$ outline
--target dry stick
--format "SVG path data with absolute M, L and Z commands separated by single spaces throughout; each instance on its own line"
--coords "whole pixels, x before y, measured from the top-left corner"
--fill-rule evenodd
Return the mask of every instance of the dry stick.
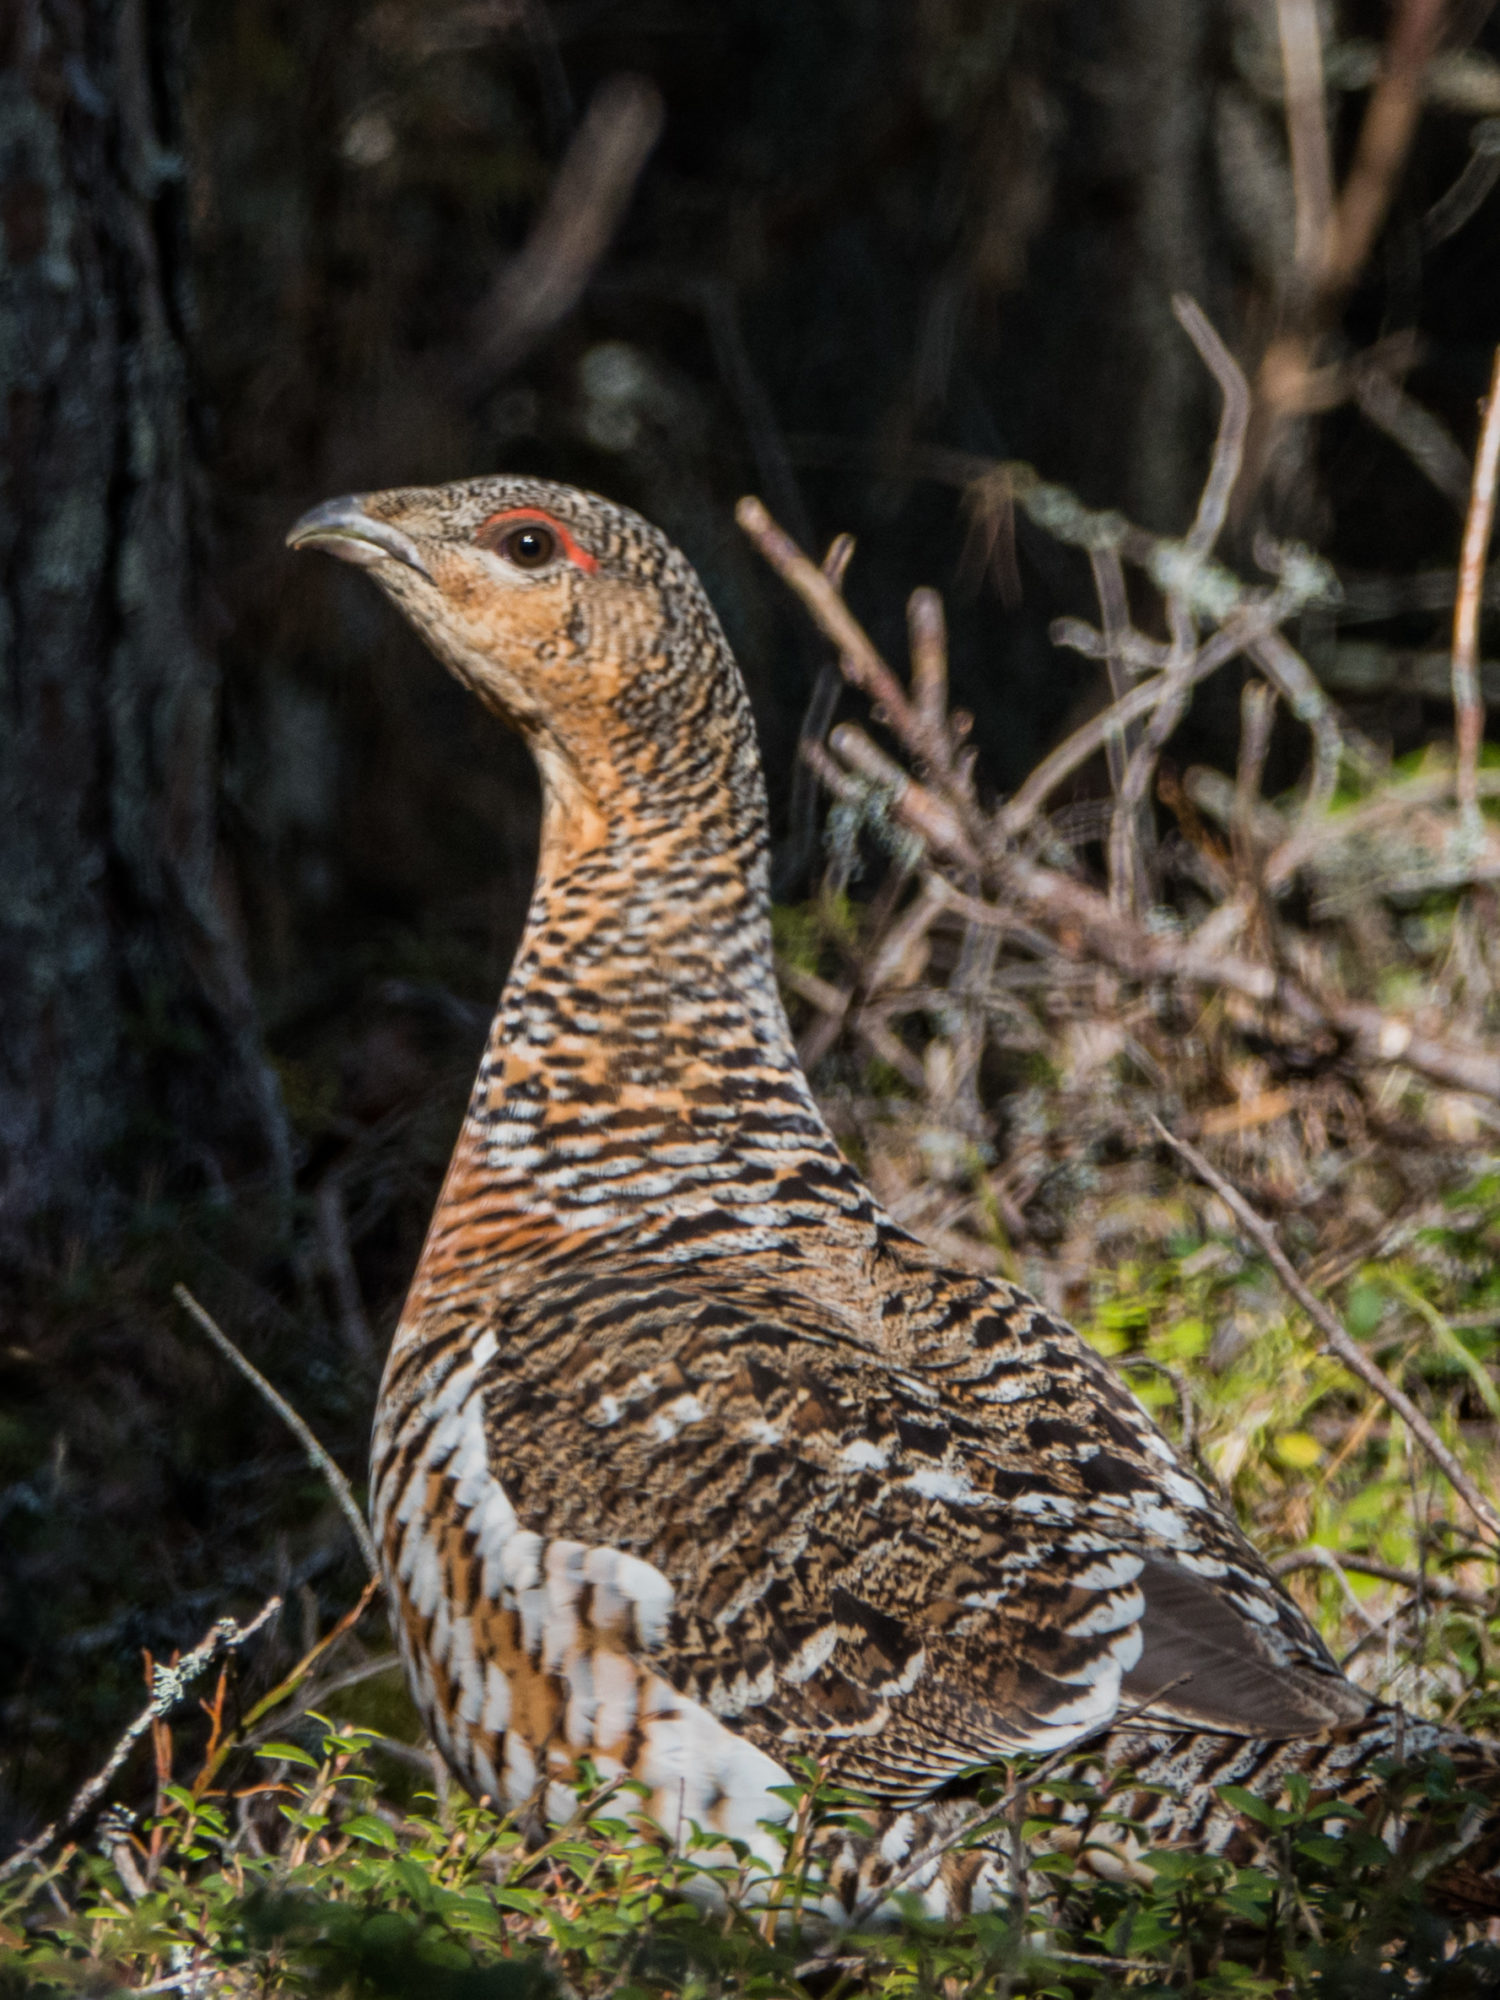
M 744 496 L 736 506 L 736 521 L 769 563 L 799 597 L 827 637 L 837 646 L 844 676 L 875 704 L 879 715 L 910 748 L 948 796 L 974 847 L 978 846 L 976 817 L 955 767 L 946 731 L 913 703 L 848 608 L 832 580 L 802 552 L 754 496 Z
M 1477 821 L 1477 764 L 1484 723 L 1484 709 L 1478 671 L 1479 612 L 1495 507 L 1497 464 L 1500 460 L 1500 350 L 1497 346 L 1483 418 L 1462 544 L 1454 625 L 1452 681 L 1456 729 L 1457 790 L 1461 810 L 1471 824 Z
M 855 724 L 840 724 L 829 736 L 830 747 L 848 768 L 888 798 L 890 807 L 929 847 L 972 868 L 977 868 L 979 858 L 963 824 L 946 798 L 917 783 Z
M 77 1791 L 64 1814 L 14 1853 L 0 1867 L 0 1881 L 8 1878 L 33 1862 L 46 1848 L 68 1833 L 97 1802 L 140 1738 L 179 1703 L 188 1688 L 223 1653 L 236 1650 L 257 1633 L 281 1608 L 282 1598 L 272 1595 L 249 1624 L 242 1626 L 230 1617 L 221 1618 L 198 1645 L 176 1663 L 155 1666 L 151 1700 L 120 1737 L 105 1765 Z
M 1126 910 L 1138 908 L 1144 899 L 1143 851 L 1145 840 L 1140 798 L 1129 808 L 1125 798 L 1126 784 L 1135 763 L 1138 729 L 1133 724 L 1112 730 L 1104 742 L 1114 803 L 1108 852 L 1110 902 Z M 1103 650 L 1113 708 L 1129 694 L 1127 656 L 1132 627 L 1125 576 L 1118 550 L 1099 547 L 1088 552 L 1100 609 Z
M 578 300 L 623 219 L 639 177 L 662 129 L 665 110 L 655 85 L 641 77 L 623 74 L 608 78 L 598 89 L 570 143 L 527 242 L 501 273 L 475 317 L 476 386 L 517 365 Z
M 1268 754 L 1277 698 L 1275 691 L 1262 680 L 1247 681 L 1241 696 L 1241 737 L 1230 826 L 1231 840 L 1237 869 L 1244 879 L 1253 879 L 1255 850 L 1254 831 L 1266 759 Z
M 1054 645 L 1069 648 L 1100 662 L 1106 661 L 1110 650 L 1102 633 L 1084 620 L 1068 616 L 1060 616 L 1052 621 L 1048 633 Z M 1160 671 L 1169 663 L 1172 653 L 1170 645 L 1151 639 L 1132 628 L 1118 634 L 1119 655 L 1123 663 L 1139 673 Z
M 1187 547 L 1205 554 L 1212 550 L 1221 532 L 1241 467 L 1253 400 L 1248 380 L 1228 348 L 1196 301 L 1186 294 L 1176 294 L 1173 300 L 1173 311 L 1220 388 L 1222 403 L 1220 420 L 1208 476 L 1203 487 L 1195 520 L 1185 539 Z
M 1043 759 L 1002 809 L 999 820 L 1005 834 L 1014 839 L 1030 825 L 1057 786 L 1104 746 L 1112 733 L 1149 714 L 1172 691 L 1164 672 L 1141 684 L 1108 709 L 1090 719 Z M 1284 608 L 1268 599 L 1229 619 L 1192 655 L 1192 680 L 1197 682 L 1248 649 L 1284 615 Z
M 1346 744 L 1335 710 L 1303 659 L 1277 629 L 1262 634 L 1245 650 L 1286 700 L 1293 714 L 1308 726 L 1313 736 L 1314 766 L 1301 816 L 1309 824 L 1321 818 L 1335 792 Z M 1267 871 L 1267 887 L 1281 887 L 1289 877 L 1277 873 L 1277 857 L 1273 856 Z
M 1235 992 L 1262 1006 L 1280 1006 L 1306 1027 L 1339 1032 L 1368 1060 L 1401 1065 L 1437 1083 L 1500 1103 L 1500 1057 L 1417 1033 L 1408 1023 L 1367 1003 L 1317 995 L 1265 964 L 1196 946 L 1193 936 L 1181 941 L 1153 933 L 1113 912 L 1104 898 L 1075 878 L 1013 854 L 1005 862 L 1004 881 L 1006 892 L 1030 910 L 1037 921 L 1060 927 L 1053 946 L 1073 959 L 1097 958 L 1127 976 L 1139 980 L 1176 979 Z M 970 921 L 1003 930 L 1015 926 L 1014 910 L 1003 911 L 948 884 L 950 908 Z M 825 755 L 817 768 L 836 796 L 859 798 L 859 785 Z M 904 799 L 894 808 L 904 813 Z
M 1457 178 L 1423 215 L 1420 226 L 1424 248 L 1430 250 L 1464 227 L 1488 198 L 1500 177 L 1500 121 L 1491 116 L 1469 131 L 1471 156 Z
M 1367 359 L 1349 368 L 1354 399 L 1362 414 L 1402 449 L 1421 474 L 1463 515 L 1467 506 L 1472 478 L 1470 461 L 1444 424 L 1403 389 L 1387 368 Z
M 1180 722 L 1198 674 L 1191 615 L 1174 590 L 1167 591 L 1173 646 L 1165 663 L 1160 698 L 1140 744 L 1131 751 L 1124 775 L 1115 782 L 1117 801 L 1112 819 L 1109 846 L 1110 895 L 1117 909 L 1139 901 L 1145 884 L 1141 856 L 1150 828 L 1148 798 L 1161 752 Z M 1207 557 L 1219 536 L 1242 464 L 1252 398 L 1244 374 L 1200 307 L 1188 295 L 1178 294 L 1173 301 L 1174 313 L 1221 389 L 1222 405 L 1215 446 L 1194 521 L 1182 545 L 1191 556 Z M 1104 562 L 1106 552 L 1118 576 L 1119 560 L 1115 551 L 1090 551 L 1110 652 L 1112 685 L 1123 594 L 1123 578 L 1120 574 L 1118 598 Z M 1117 701 L 1122 689 L 1112 686 Z
M 1423 1576 L 1416 1572 L 1371 1558 L 1339 1554 L 1335 1560 L 1346 1571 L 1388 1582 L 1446 1601 L 1457 1602 L 1476 1609 L 1492 1610 L 1494 1603 L 1493 1595 L 1457 1583 L 1440 1575 Z M 1327 1568 L 1327 1551 L 1306 1550 L 1279 1558 L 1270 1565 L 1278 1578 L 1306 1568 Z
M 1038 920 L 1063 927 L 1051 946 L 1076 959 L 1094 956 L 1125 975 L 1139 980 L 1180 979 L 1238 993 L 1262 1006 L 1279 1005 L 1307 1027 L 1340 1032 L 1369 1060 L 1401 1065 L 1437 1083 L 1500 1102 L 1500 1060 L 1483 1050 L 1460 1047 L 1417 1032 L 1410 1024 L 1367 1003 L 1314 995 L 1289 977 L 1258 961 L 1225 955 L 1219 945 L 1200 949 L 1192 936 L 1180 941 L 1151 932 L 1112 911 L 1106 900 L 1076 878 L 1013 854 L 1004 863 L 1007 894 L 1032 910 Z M 903 792 L 889 791 L 893 811 L 941 858 L 955 858 L 932 833 L 933 816 L 944 809 L 924 788 L 909 780 Z M 949 907 L 967 921 L 1001 930 L 1014 928 L 1015 915 L 945 884 Z M 859 780 L 841 769 L 821 746 L 809 746 L 806 753 L 833 796 L 857 804 L 863 795 Z
M 913 590 L 907 606 L 912 694 L 915 708 L 925 730 L 941 735 L 948 727 L 947 641 L 944 608 L 940 594 L 930 588 Z
M 314 1204 L 319 1244 L 336 1299 L 339 1329 L 353 1361 L 366 1370 L 375 1370 L 378 1360 L 376 1345 L 367 1320 L 350 1243 L 342 1179 L 337 1171 L 327 1173 L 317 1188 Z
M 1379 1631 L 1383 1623 L 1367 1612 L 1353 1589 L 1340 1558 L 1329 1549 L 1313 1547 L 1304 1552 L 1289 1568 L 1319 1568 L 1336 1579 L 1346 1603 L 1363 1625 L 1367 1634 Z M 1278 1576 L 1288 1573 L 1288 1568 L 1279 1564 L 1274 1566 Z
M 1420 116 L 1424 73 L 1442 27 L 1447 0 L 1397 0 L 1397 14 L 1383 50 L 1379 72 L 1369 96 L 1350 167 L 1341 190 L 1329 203 L 1321 55 L 1313 0 L 1278 0 L 1286 81 L 1289 144 L 1293 156 L 1296 215 L 1295 253 L 1298 297 L 1290 299 L 1289 323 L 1267 346 L 1257 378 L 1262 407 L 1270 422 L 1257 452 L 1257 472 L 1264 470 L 1268 436 L 1277 421 L 1315 406 L 1314 358 L 1317 342 L 1336 321 L 1343 302 L 1367 262 L 1386 216 Z
M 239 1350 L 185 1286 L 174 1285 L 174 1297 L 204 1331 L 216 1347 L 257 1390 L 299 1440 L 312 1466 L 323 1475 L 352 1530 L 372 1579 L 380 1575 L 378 1552 L 346 1477 L 300 1415 Z
M 1383 51 L 1380 72 L 1369 98 L 1350 167 L 1329 222 L 1319 281 L 1325 300 L 1337 302 L 1359 278 L 1386 217 L 1421 114 L 1424 73 L 1442 32 L 1448 0 L 1400 0 L 1399 10 Z
M 1171 1134 L 1154 1114 L 1150 1119 L 1157 1132 L 1225 1203 L 1268 1260 L 1284 1286 L 1324 1336 L 1325 1345 L 1397 1413 L 1483 1526 L 1500 1538 L 1500 1517 L 1417 1407 L 1351 1337 L 1331 1309 L 1311 1292 L 1284 1253 L 1273 1229 L 1239 1192 L 1193 1145 Z
M 801 551 L 755 496 L 744 496 L 735 508 L 737 524 L 803 603 L 846 661 L 846 677 L 875 703 L 902 734 L 922 729 L 903 688 L 847 607 L 833 579 Z
M 1326 252 L 1327 233 L 1334 203 L 1332 162 L 1326 118 L 1323 52 L 1316 0 L 1277 0 L 1277 17 L 1285 90 L 1285 107 L 1294 196 L 1294 265 L 1309 289 L 1316 279 Z

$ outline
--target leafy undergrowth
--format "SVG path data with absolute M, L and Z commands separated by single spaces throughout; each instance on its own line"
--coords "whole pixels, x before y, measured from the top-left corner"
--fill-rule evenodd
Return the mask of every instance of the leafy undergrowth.
M 0 1906 L 0 1933 L 10 1954 L 0 1985 L 5 1996 L 164 1991 L 202 1995 L 432 1995 L 438 2000 L 530 2000 L 548 1995 L 915 1995 L 1175 1993 L 1463 1996 L 1500 1990 L 1500 1945 L 1457 1935 L 1429 1911 L 1379 1839 L 1303 1794 L 1279 1810 L 1242 1798 L 1261 1823 L 1266 1853 L 1254 1868 L 1178 1851 L 1148 1854 L 1128 1887 L 1097 1882 L 1072 1856 L 1046 1855 L 1009 1909 L 947 1924 L 924 1918 L 914 1898 L 878 1926 L 836 1930 L 805 1915 L 816 1871 L 806 1858 L 819 1823 L 859 1824 L 859 1801 L 808 1784 L 790 1791 L 781 1873 L 769 1875 L 742 1850 L 674 1849 L 637 1816 L 631 1786 L 580 1789 L 574 1816 L 541 1839 L 475 1806 L 443 1807 L 425 1793 L 401 1807 L 381 1783 L 381 1738 L 317 1719 L 313 1748 L 277 1741 L 259 1751 L 264 1775 L 228 1792 L 170 1783 L 136 1829 L 107 1818 L 97 1852 L 74 1851 L 15 1885 Z M 1001 1771 L 989 1796 L 1028 1799 L 1022 1837 L 1039 1854 L 1058 1793 L 1076 1800 L 1079 1788 Z M 1393 1801 L 1440 1800 L 1447 1775 L 1440 1767 L 1414 1788 L 1392 1778 Z M 1105 1814 L 1112 1837 L 1130 1823 Z M 1038 1880 L 1053 1901 L 1033 1901 Z

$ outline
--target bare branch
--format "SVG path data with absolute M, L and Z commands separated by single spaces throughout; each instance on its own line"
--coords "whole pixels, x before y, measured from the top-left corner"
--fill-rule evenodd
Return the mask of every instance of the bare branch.
M 222 1354 L 254 1387 L 299 1440 L 311 1464 L 322 1474 L 347 1520 L 372 1578 L 380 1576 L 378 1553 L 347 1478 L 299 1414 L 239 1350 L 187 1288 L 180 1284 L 174 1286 L 174 1296 Z
M 171 1712 L 202 1673 L 223 1654 L 239 1649 L 282 1609 L 282 1597 L 274 1594 L 247 1625 L 241 1626 L 233 1618 L 221 1618 L 199 1644 L 177 1662 L 155 1667 L 151 1700 L 120 1737 L 105 1765 L 77 1791 L 64 1814 L 0 1864 L 0 1880 L 4 1880 L 26 1867 L 79 1824 L 104 1793 L 138 1741 L 154 1723 Z
M 1389 1582 L 1442 1601 L 1461 1603 L 1471 1608 L 1493 1611 L 1496 1596 L 1457 1583 L 1441 1574 L 1425 1575 L 1369 1557 L 1340 1552 L 1335 1559 L 1343 1571 Z M 1320 1548 L 1313 1548 L 1280 1557 L 1270 1565 L 1275 1575 L 1284 1576 L 1306 1568 L 1327 1568 L 1330 1552 Z
M 1248 381 L 1238 363 L 1196 301 L 1184 293 L 1173 298 L 1173 311 L 1220 388 L 1222 408 L 1209 474 L 1205 482 L 1194 522 L 1185 539 L 1187 546 L 1207 554 L 1212 550 L 1222 529 L 1241 467 L 1252 407 L 1252 395 Z
M 1248 680 L 1241 697 L 1241 739 L 1232 810 L 1231 833 L 1237 864 L 1242 876 L 1250 876 L 1254 854 L 1256 813 L 1261 800 L 1262 779 L 1274 721 L 1276 694 L 1264 681 Z
M 1326 114 L 1322 42 L 1316 0 L 1277 0 L 1277 19 L 1285 84 L 1286 121 L 1292 168 L 1294 203 L 1294 262 L 1307 289 L 1316 285 L 1323 263 L 1334 204 L 1332 165 Z
M 1110 734 L 1151 713 L 1175 686 L 1164 673 L 1136 686 L 1122 699 L 1089 720 L 1042 760 L 1002 810 L 1001 821 L 1005 833 L 1014 839 L 1029 826 L 1057 786 L 1104 746 Z M 1273 627 L 1284 611 L 1267 600 L 1252 610 L 1231 618 L 1192 655 L 1190 680 L 1196 683 L 1248 649 Z
M 935 590 L 922 588 L 913 592 L 908 604 L 908 623 L 912 693 L 916 710 L 924 728 L 936 737 L 946 732 L 948 715 L 948 681 L 946 625 L 942 599 Z
M 1478 817 L 1477 764 L 1485 717 L 1478 670 L 1479 611 L 1494 517 L 1497 468 L 1500 458 L 1500 351 L 1497 347 L 1474 466 L 1473 481 L 1463 538 L 1455 609 L 1452 676 L 1455 723 L 1458 798 L 1461 810 L 1471 822 Z
M 570 145 L 527 242 L 497 280 L 478 312 L 476 323 L 480 368 L 487 379 L 515 367 L 578 301 L 625 215 L 641 172 L 661 132 L 664 113 L 659 91 L 648 79 L 626 74 L 609 78 L 596 93 Z
M 1344 296 L 1364 268 L 1387 213 L 1420 116 L 1424 92 L 1424 73 L 1437 44 L 1447 11 L 1447 0 L 1401 0 L 1382 55 L 1380 71 L 1366 107 L 1352 163 L 1333 210 L 1319 277 L 1319 288 L 1326 302 L 1336 302 Z
M 1421 1412 L 1348 1333 L 1331 1309 L 1311 1292 L 1288 1259 L 1271 1225 L 1258 1214 L 1242 1194 L 1190 1143 L 1175 1136 L 1153 1115 L 1150 1121 L 1158 1134 L 1226 1204 L 1265 1256 L 1286 1289 L 1323 1335 L 1326 1347 L 1388 1404 L 1452 1485 L 1483 1527 L 1500 1538 L 1500 1517 Z
M 1356 404 L 1367 419 L 1394 441 L 1429 482 L 1462 513 L 1468 500 L 1471 477 L 1469 461 L 1444 424 L 1407 393 L 1384 367 L 1373 365 L 1356 365 L 1350 370 Z
M 342 1178 L 337 1171 L 331 1171 L 319 1183 L 314 1199 L 319 1244 L 337 1304 L 339 1329 L 353 1361 L 368 1373 L 378 1367 L 378 1353 L 365 1311 L 350 1244 Z

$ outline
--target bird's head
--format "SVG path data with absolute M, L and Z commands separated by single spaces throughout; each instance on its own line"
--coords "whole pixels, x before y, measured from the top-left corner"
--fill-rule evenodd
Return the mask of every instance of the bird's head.
M 398 489 L 343 497 L 312 509 L 287 534 L 293 548 L 316 547 L 368 569 L 456 677 L 526 736 L 553 790 L 591 795 L 619 784 L 624 766 L 661 784 L 684 746 L 701 755 L 712 743 L 735 761 L 751 737 L 742 684 L 715 616 L 688 562 L 659 531 L 629 510 L 568 486 L 527 478 L 491 477 L 430 488 Z

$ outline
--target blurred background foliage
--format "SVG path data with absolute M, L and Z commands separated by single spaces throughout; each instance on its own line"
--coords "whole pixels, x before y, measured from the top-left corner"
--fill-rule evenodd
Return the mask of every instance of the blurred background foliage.
M 221 1159 L 146 1116 L 93 1169 L 101 1199 L 34 1213 L 6 1241 L 9 1304 L 0 1345 L 0 1834 L 23 1833 L 59 1798 L 138 1699 L 141 1650 L 190 1645 L 214 1615 L 286 1591 L 289 1659 L 357 1595 L 358 1566 L 295 1448 L 174 1312 L 169 1288 L 185 1276 L 352 1470 L 360 1471 L 375 1382 L 531 886 L 538 792 L 523 750 L 444 676 L 360 577 L 283 551 L 288 523 L 331 494 L 507 469 L 575 481 L 642 509 L 687 550 L 724 618 L 752 689 L 771 786 L 784 940 L 815 977 L 840 951 L 799 733 L 861 707 L 830 682 L 826 650 L 733 526 L 733 501 L 752 489 L 815 555 L 837 531 L 857 537 L 847 598 L 890 655 L 913 587 L 936 585 L 947 602 L 954 700 L 972 716 L 982 798 L 1011 793 L 1050 745 L 1109 699 L 1104 666 L 1051 645 L 1052 621 L 1094 608 L 1088 560 L 1017 518 L 1012 543 L 974 485 L 992 461 L 1015 458 L 1164 534 L 1191 520 L 1219 408 L 1214 386 L 1171 313 L 1175 292 L 1195 298 L 1259 388 L 1259 423 L 1223 549 L 1243 572 L 1265 531 L 1312 543 L 1343 579 L 1343 610 L 1307 610 L 1293 636 L 1364 734 L 1397 757 L 1451 733 L 1446 650 L 1475 422 L 1500 324 L 1499 27 L 1483 3 L 1315 6 L 1335 186 L 1348 185 L 1385 48 L 1422 32 L 1420 108 L 1359 265 L 1336 283 L 1309 273 L 1287 133 L 1286 7 L 1259 0 L 203 0 L 89 8 L 26 0 L 10 26 L 13 92 L 81 120 L 121 28 L 148 50 L 157 152 L 147 207 L 173 265 L 191 447 L 182 477 L 196 629 L 216 707 L 218 908 L 248 972 L 291 1143 Z M 1281 1331 L 1249 1335 L 1281 1310 L 1192 1205 L 1103 1200 L 1098 1157 L 1069 1176 L 1070 1130 L 1140 1085 L 1052 1048 L 1008 1080 L 990 1157 L 1046 1156 L 985 1252 L 1092 1322 L 1101 1346 L 1153 1362 L 1167 1420 L 1172 1371 L 1205 1373 L 1208 1462 L 1286 1548 L 1318 1531 L 1329 1383 Z M 1418 1244 L 1410 1282 L 1471 1317 L 1488 1368 L 1494 1191 L 1482 1184 L 1478 1251 Z M 1240 693 L 1235 672 L 1206 684 L 1165 765 L 1234 763 Z M 899 1074 L 834 1052 L 820 1080 L 857 1151 L 861 1111 L 901 1093 Z M 1417 1559 L 1388 1512 L 1411 1467 L 1392 1445 L 1369 1487 L 1393 1563 Z M 130 1032 L 169 1065 L 179 1017 L 138 993 Z M 1268 793 L 1292 785 L 1305 742 L 1283 717 L 1269 746 Z M 26 217 L 10 203 L 7 273 L 24 261 Z M 1108 791 L 1102 758 L 1075 780 L 1075 804 Z M 15 479 L 6 498 L 19 548 L 29 496 Z M 1490 1140 L 1467 1126 L 1470 1180 Z M 926 1159 L 937 1210 L 949 1168 Z

